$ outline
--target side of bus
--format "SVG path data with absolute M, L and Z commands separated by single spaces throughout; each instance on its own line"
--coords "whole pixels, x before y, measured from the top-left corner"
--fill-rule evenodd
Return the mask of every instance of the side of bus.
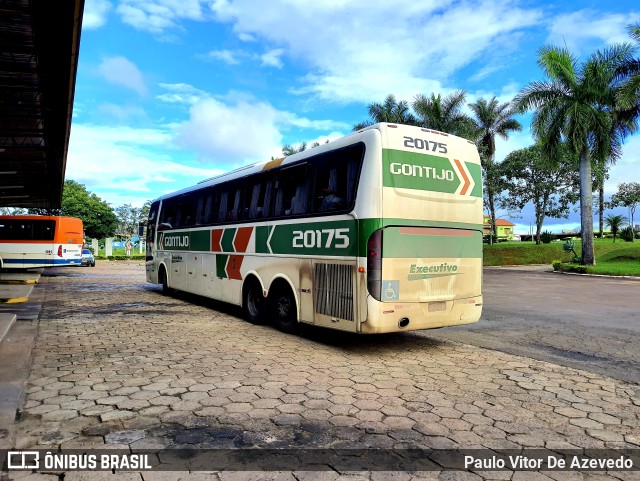
M 157 201 L 152 205 L 147 233 L 147 281 L 162 284 L 165 289 L 178 289 L 242 306 L 246 317 L 255 323 L 269 317 L 283 331 L 294 330 L 299 321 L 351 331 L 359 330 L 360 316 L 365 315 L 366 277 L 361 273 L 361 285 L 356 289 L 358 267 L 364 267 L 367 258 L 361 251 L 358 213 L 365 205 L 367 217 L 380 208 L 380 136 L 378 131 L 368 131 L 315 148 L 307 152 L 245 170 L 240 177 L 219 180 Z M 359 304 L 355 298 L 356 291 L 363 299 Z
M 164 291 L 181 290 L 242 306 L 245 317 L 254 323 L 269 318 L 285 333 L 294 330 L 300 322 L 353 332 L 378 333 L 431 328 L 476 322 L 481 314 L 482 236 L 482 199 L 479 157 L 473 142 L 426 129 L 388 124 L 381 124 L 288 158 L 252 166 L 161 198 L 152 204 L 147 234 L 147 281 L 162 284 Z
M 0 216 L 0 268 L 19 268 L 42 267 L 69 265 L 80 265 L 83 242 L 83 225 L 81 220 L 77 218 L 60 216 Z

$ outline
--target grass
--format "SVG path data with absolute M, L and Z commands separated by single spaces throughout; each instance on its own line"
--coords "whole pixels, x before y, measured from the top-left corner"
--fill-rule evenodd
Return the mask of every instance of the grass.
M 562 248 L 564 241 L 536 245 L 532 242 L 507 242 L 484 246 L 484 266 L 541 264 L 551 264 L 555 259 L 568 262 L 572 260 L 573 254 L 565 252 Z M 594 248 L 596 260 L 596 266 L 586 268 L 588 273 L 614 275 L 621 275 L 640 276 L 640 241 L 629 243 L 618 240 L 614 243 L 612 239 L 594 239 Z M 580 255 L 581 251 L 581 241 L 576 238 L 574 250 Z

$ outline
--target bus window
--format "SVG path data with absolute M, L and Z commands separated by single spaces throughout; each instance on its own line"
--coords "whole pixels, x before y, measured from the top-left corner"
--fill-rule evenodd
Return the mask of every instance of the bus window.
M 364 144 L 357 144 L 343 149 L 318 156 L 315 160 L 315 176 L 313 206 L 313 212 L 327 212 L 343 210 L 352 206 L 355 199 L 355 192 L 360 163 L 364 153 Z
M 272 181 L 262 178 L 258 178 L 251 189 L 251 197 L 249 201 L 249 219 L 255 219 L 270 217 L 270 203 L 272 188 Z
M 281 170 L 278 183 L 278 190 L 276 198 L 276 211 L 273 213 L 277 216 L 282 215 L 286 216 L 291 215 L 308 213 L 308 203 L 309 185 L 307 173 L 307 164 L 286 168 Z

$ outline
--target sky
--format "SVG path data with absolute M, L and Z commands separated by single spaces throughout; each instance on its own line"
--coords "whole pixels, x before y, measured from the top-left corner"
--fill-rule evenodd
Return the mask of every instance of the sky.
M 83 20 L 66 178 L 76 180 L 115 208 L 126 203 L 139 207 L 146 201 L 244 165 L 281 156 L 282 145 L 331 140 L 349 134 L 355 124 L 368 119 L 367 106 L 391 94 L 410 103 L 417 94 L 447 94 L 460 89 L 468 91 L 467 102 L 495 97 L 508 103 L 527 83 L 545 78 L 536 63 L 538 49 L 544 45 L 566 46 L 577 57 L 584 60 L 594 51 L 617 42 L 630 42 L 625 26 L 640 21 L 640 5 L 637 0 L 601 1 L 419 0 L 372 1 L 365 0 L 86 0 Z M 606 196 L 614 194 L 620 182 L 640 181 L 640 133 L 626 140 L 622 156 L 611 169 L 605 188 Z M 521 115 L 522 131 L 497 142 L 497 161 L 513 151 L 532 145 L 531 115 Z M 534 210 L 526 208 L 520 213 L 498 213 L 517 224 L 517 232 L 528 233 Z M 579 226 L 579 214 L 573 209 L 569 219 L 548 219 L 544 225 L 554 232 Z

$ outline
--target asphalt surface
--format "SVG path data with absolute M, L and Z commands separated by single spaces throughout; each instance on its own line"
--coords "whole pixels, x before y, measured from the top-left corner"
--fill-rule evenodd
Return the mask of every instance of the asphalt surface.
M 422 332 L 425 336 L 436 339 L 456 341 L 514 354 L 552 362 L 640 384 L 640 279 L 632 279 L 559 274 L 523 268 L 485 268 L 483 283 L 484 306 L 481 320 L 473 325 Z
M 216 481 L 249 480 L 447 480 L 482 480 L 545 481 L 617 479 L 623 481 L 640 480 L 640 471 L 568 471 L 471 468 L 467 471 L 450 471 L 446 460 L 436 458 L 428 469 L 401 469 L 386 460 L 411 448 L 442 455 L 452 450 L 475 449 L 487 456 L 497 451 L 515 450 L 519 453 L 619 449 L 632 450 L 640 466 L 640 385 L 544 361 L 436 338 L 437 331 L 411 332 L 377 336 L 360 336 L 309 327 L 296 336 L 242 321 L 236 308 L 189 295 L 162 296 L 160 287 L 144 282 L 144 265 L 137 262 L 102 262 L 94 268 L 52 269 L 43 275 L 44 299 L 30 358 L 15 421 L 5 424 L 0 417 L 0 435 L 5 445 L 18 450 L 43 449 L 53 453 L 73 449 L 89 452 L 118 449 L 128 453 L 145 449 L 160 450 L 153 465 L 170 471 L 79 472 L 63 468 L 9 473 L 8 479 L 71 481 L 94 479 Z M 191 469 L 185 460 L 179 470 L 165 456 L 175 448 L 233 453 L 251 448 L 286 450 L 292 461 L 279 464 L 268 458 L 253 471 L 237 471 L 237 465 L 209 464 L 206 471 Z M 345 449 L 366 454 L 341 466 L 323 450 Z M 18 329 L 2 342 L 28 343 L 26 333 L 35 321 L 17 321 Z M 522 283 L 547 285 L 553 274 L 534 274 Z M 500 285 L 491 286 L 490 275 L 484 279 L 489 307 Z M 517 315 L 535 317 L 533 302 Z M 505 276 L 507 288 L 523 275 Z M 319 469 L 307 470 L 309 461 Z

